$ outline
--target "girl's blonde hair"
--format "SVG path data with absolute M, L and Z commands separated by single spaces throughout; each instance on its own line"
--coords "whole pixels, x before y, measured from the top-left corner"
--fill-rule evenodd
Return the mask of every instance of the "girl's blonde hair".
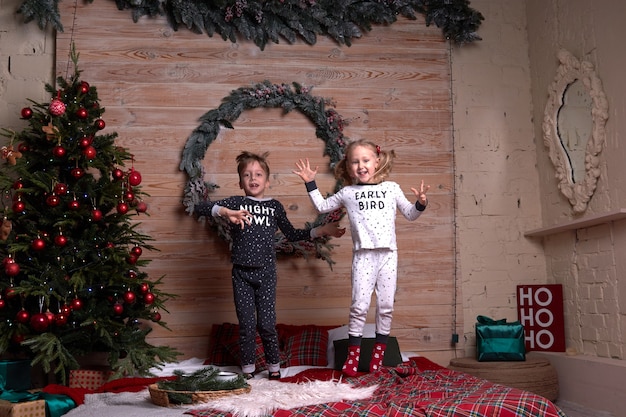
M 373 176 L 377 184 L 383 181 L 387 178 L 391 171 L 395 154 L 393 150 L 388 151 L 382 150 L 380 146 L 366 139 L 361 139 L 349 143 L 346 148 L 344 158 L 338 162 L 335 168 L 335 178 L 343 182 L 344 185 L 348 185 L 353 184 L 354 180 L 350 175 L 347 165 L 351 154 L 354 149 L 359 146 L 369 148 L 376 154 L 379 159 L 379 161 L 377 169 Z
M 237 169 L 240 179 L 244 170 L 251 163 L 257 161 L 269 179 L 270 169 L 268 164 L 266 160 L 270 152 L 266 152 L 261 155 L 246 151 L 242 151 L 236 158 L 237 165 Z

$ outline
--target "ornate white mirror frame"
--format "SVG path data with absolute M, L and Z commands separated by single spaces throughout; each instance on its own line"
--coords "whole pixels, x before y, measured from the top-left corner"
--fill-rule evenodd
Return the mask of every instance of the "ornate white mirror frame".
M 608 118 L 608 103 L 602 87 L 601 81 L 595 72 L 593 65 L 586 61 L 580 61 L 565 49 L 561 49 L 557 55 L 560 64 L 555 78 L 548 90 L 549 94 L 548 101 L 545 108 L 542 128 L 545 144 L 549 151 L 549 156 L 556 170 L 555 175 L 558 181 L 558 188 L 569 201 L 575 214 L 579 214 L 585 211 L 588 203 L 596 188 L 598 178 L 600 174 L 600 156 L 605 140 L 605 125 Z M 582 139 L 586 141 L 584 156 L 584 169 L 579 176 L 574 174 L 573 156 L 560 133 L 565 127 L 559 125 L 559 113 L 563 110 L 567 89 L 577 81 L 582 82 L 585 91 L 589 94 L 590 102 L 589 114 L 591 122 L 590 136 Z

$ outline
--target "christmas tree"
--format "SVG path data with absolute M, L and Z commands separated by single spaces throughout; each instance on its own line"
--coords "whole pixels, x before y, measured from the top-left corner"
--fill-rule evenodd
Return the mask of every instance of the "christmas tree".
M 69 80 L 58 77 L 56 87 L 45 85 L 52 99 L 47 103 L 34 103 L 22 109 L 21 116 L 30 125 L 20 133 L 1 129 L 8 142 L 2 149 L 3 162 L 0 171 L 0 186 L 4 210 L 0 234 L 0 256 L 4 260 L 0 272 L 0 354 L 31 358 L 33 365 L 40 364 L 46 372 L 53 371 L 64 383 L 68 370 L 79 368 L 79 358 L 94 352 L 107 352 L 109 364 L 116 375 L 147 375 L 151 368 L 175 359 L 179 353 L 166 346 L 154 346 L 145 341 L 153 323 L 166 327 L 159 310 L 167 311 L 163 303 L 174 296 L 158 289 L 163 277 L 153 279 L 140 269 L 150 263 L 143 252 L 157 249 L 150 244 L 152 238 L 136 230 L 139 224 L 131 221 L 135 215 L 147 214 L 146 193 L 141 190 L 141 173 L 132 166 L 134 159 L 127 149 L 115 145 L 116 133 L 101 134 L 105 127 L 104 108 L 99 105 L 96 88 L 81 80 L 76 51 L 72 48 L 71 57 L 75 72 Z

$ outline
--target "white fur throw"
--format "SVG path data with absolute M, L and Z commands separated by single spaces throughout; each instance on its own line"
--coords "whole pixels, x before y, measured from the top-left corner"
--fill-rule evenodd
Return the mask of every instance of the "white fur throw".
M 258 417 L 270 415 L 277 409 L 290 409 L 313 405 L 333 402 L 362 400 L 372 396 L 378 386 L 355 388 L 350 385 L 333 381 L 312 381 L 298 384 L 273 381 L 262 379 L 254 379 L 249 381 L 252 388 L 250 392 L 245 394 L 226 396 L 209 402 L 196 405 L 195 409 L 210 408 L 225 412 L 229 412 L 238 417 Z

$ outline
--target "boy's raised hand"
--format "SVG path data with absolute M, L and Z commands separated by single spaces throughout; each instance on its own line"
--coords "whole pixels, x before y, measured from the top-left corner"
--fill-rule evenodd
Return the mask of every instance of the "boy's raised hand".
M 301 158 L 296 164 L 298 170 L 291 171 L 300 177 L 306 183 L 314 180 L 317 173 L 318 167 L 313 170 L 311 169 L 310 164 L 308 158 L 303 161 Z

